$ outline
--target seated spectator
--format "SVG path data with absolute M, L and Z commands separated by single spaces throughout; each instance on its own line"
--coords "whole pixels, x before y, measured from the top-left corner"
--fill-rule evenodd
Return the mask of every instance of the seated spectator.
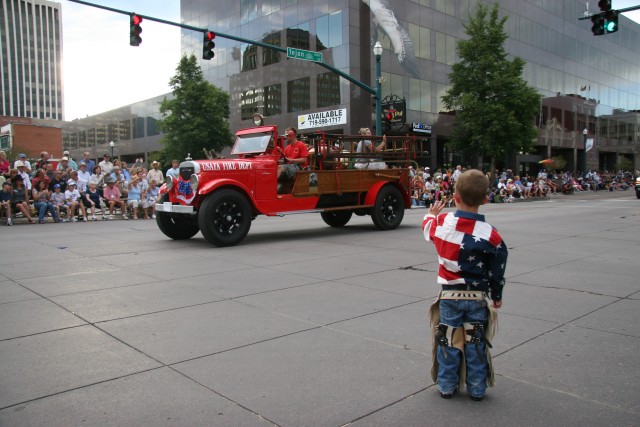
M 5 212 L 7 218 L 6 223 L 7 227 L 12 225 L 11 207 L 12 191 L 12 186 L 10 181 L 6 181 L 2 183 L 2 191 L 0 191 L 0 208 L 2 212 Z
M 146 192 L 142 190 L 141 181 L 145 181 L 140 179 L 136 176 L 133 176 L 128 186 L 128 192 L 127 205 L 131 208 L 132 212 L 133 219 L 136 220 L 138 219 L 138 209 L 142 207 L 142 201 L 146 196 Z
M 152 182 L 150 181 L 155 179 L 156 183 L 160 183 L 164 182 L 164 177 L 162 172 L 160 169 L 160 163 L 157 161 L 153 161 L 152 164 L 152 169 L 148 171 L 146 179 L 148 183 Z
M 71 222 L 78 222 L 78 218 L 76 215 L 76 209 L 78 210 L 78 214 L 81 212 L 83 216 L 83 222 L 87 222 L 87 217 L 86 210 L 84 205 L 81 201 L 80 193 L 76 188 L 76 182 L 70 179 L 67 183 L 67 189 L 65 192 L 65 198 L 68 204 L 68 216 Z
M 146 197 L 142 204 L 145 219 L 149 219 L 148 210 L 151 214 L 151 218 L 156 219 L 155 210 L 155 205 L 157 201 L 159 194 L 159 188 L 156 181 L 152 179 L 149 183 L 149 187 L 146 193 Z
M 7 158 L 7 155 L 5 151 L 0 150 L 0 175 L 4 176 L 7 180 L 9 177 L 9 172 L 11 168 L 11 165 Z
M 34 224 L 35 220 L 30 215 L 31 208 L 29 204 L 29 193 L 24 184 L 23 177 L 19 174 L 14 176 L 12 183 L 13 189 L 11 201 L 11 212 L 21 212 L 28 220 L 29 224 Z
M 51 201 L 51 193 L 48 189 L 45 180 L 40 180 L 34 187 L 32 191 L 32 198 L 34 201 L 34 206 L 38 215 L 39 223 L 42 224 L 46 223 L 46 215 L 48 211 L 56 223 L 60 222 L 54 205 Z
M 46 174 L 44 168 L 40 168 L 36 170 L 36 174 L 34 178 L 33 178 L 31 182 L 32 184 L 32 188 L 36 188 L 38 184 L 40 181 L 44 181 L 46 185 L 47 189 L 48 187 L 49 189 L 50 179 Z
M 127 198 L 128 188 L 128 182 L 125 177 L 125 176 L 119 166 L 114 166 L 109 176 L 115 180 L 115 185 L 120 191 L 123 197 Z
M 49 184 L 49 188 L 53 193 L 56 184 L 60 186 L 60 189 L 63 194 L 66 189 L 67 185 L 65 180 L 62 177 L 62 171 L 55 171 L 53 179 L 50 180 Z
M 32 186 L 30 178 L 30 169 L 28 173 L 27 168 L 24 162 L 18 160 L 15 164 L 18 171 L 18 173 L 23 179 L 23 183 L 26 189 L 29 191 L 32 189 Z
M 94 183 L 95 183 L 98 189 L 103 189 L 105 186 L 105 173 L 103 173 L 102 168 L 102 167 L 98 165 L 96 166 L 95 166 L 92 174 L 90 178 L 89 183 L 93 182 Z
M 100 192 L 97 188 L 96 183 L 90 183 L 88 188 L 84 195 L 84 199 L 86 200 L 86 204 L 91 211 L 92 217 L 92 222 L 97 220 L 95 213 L 96 213 L 96 207 L 102 209 L 101 205 L 102 197 Z M 103 211 L 102 219 L 106 221 L 107 217 L 104 211 Z
M 53 204 L 58 218 L 61 218 L 61 214 L 67 212 L 67 202 L 64 193 L 61 192 L 61 188 L 62 188 L 60 184 L 54 184 L 53 192 L 51 195 L 51 201 Z M 62 222 L 68 222 L 68 215 L 66 220 L 62 220 Z
M 108 177 L 106 181 L 108 186 L 103 189 L 103 196 L 109 209 L 109 215 L 108 219 L 113 221 L 115 212 L 115 208 L 119 207 L 122 213 L 123 219 L 127 220 L 126 207 L 124 200 L 122 200 L 122 196 L 120 191 L 115 185 L 115 181 L 112 177 Z

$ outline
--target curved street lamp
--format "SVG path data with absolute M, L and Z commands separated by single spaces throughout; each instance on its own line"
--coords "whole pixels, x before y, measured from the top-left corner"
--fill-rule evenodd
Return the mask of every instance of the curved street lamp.
M 115 145 L 114 141 L 111 141 L 109 144 L 109 145 L 111 149 L 111 160 L 113 163 L 114 155 L 114 149 Z
M 582 170 L 582 175 L 584 179 L 586 176 L 587 153 L 587 143 L 588 129 L 585 127 L 583 131 L 583 156 L 581 168 Z
M 378 40 L 373 47 L 373 51 L 376 61 L 376 70 L 375 68 L 376 76 L 376 116 L 375 121 L 376 133 L 377 137 L 382 135 L 382 122 L 381 117 L 382 113 L 381 96 L 381 56 L 383 52 L 383 48 Z

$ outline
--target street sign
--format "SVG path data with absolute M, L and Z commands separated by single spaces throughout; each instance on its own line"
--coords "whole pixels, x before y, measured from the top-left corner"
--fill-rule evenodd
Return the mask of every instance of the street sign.
M 315 62 L 322 62 L 322 53 L 304 50 L 295 48 L 287 47 L 287 57 L 289 58 L 298 59 Z

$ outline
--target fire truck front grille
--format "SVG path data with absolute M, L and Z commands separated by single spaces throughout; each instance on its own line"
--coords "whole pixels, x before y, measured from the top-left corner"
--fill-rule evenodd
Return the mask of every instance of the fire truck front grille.
M 181 167 L 180 170 L 180 175 L 183 179 L 188 181 L 191 177 L 194 172 L 194 168 L 192 167 Z

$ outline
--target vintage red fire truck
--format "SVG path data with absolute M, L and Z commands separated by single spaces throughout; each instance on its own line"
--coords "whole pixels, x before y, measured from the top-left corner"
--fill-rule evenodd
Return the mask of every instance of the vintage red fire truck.
M 386 162 L 387 168 L 378 170 L 353 168 L 354 163 L 366 156 L 356 152 L 356 145 L 361 136 L 333 135 L 321 133 L 307 136 L 305 141 L 310 148 L 309 166 L 298 172 L 293 180 L 282 183 L 277 181 L 277 166 L 284 160 L 285 138 L 279 135 L 276 126 L 262 125 L 237 131 L 231 158 L 200 160 L 184 160 L 179 167 L 179 178 L 168 177 L 161 188 L 159 201 L 156 205 L 156 222 L 161 231 L 171 239 L 189 239 L 201 231 L 206 240 L 217 246 L 230 246 L 241 242 L 249 231 L 252 222 L 258 215 L 279 216 L 295 213 L 318 213 L 327 225 L 334 227 L 344 227 L 353 215 L 370 215 L 376 227 L 381 230 L 397 229 L 403 219 L 405 208 L 410 208 L 410 164 L 414 163 L 419 142 L 410 137 L 388 137 L 385 151 L 369 155 L 370 160 Z

